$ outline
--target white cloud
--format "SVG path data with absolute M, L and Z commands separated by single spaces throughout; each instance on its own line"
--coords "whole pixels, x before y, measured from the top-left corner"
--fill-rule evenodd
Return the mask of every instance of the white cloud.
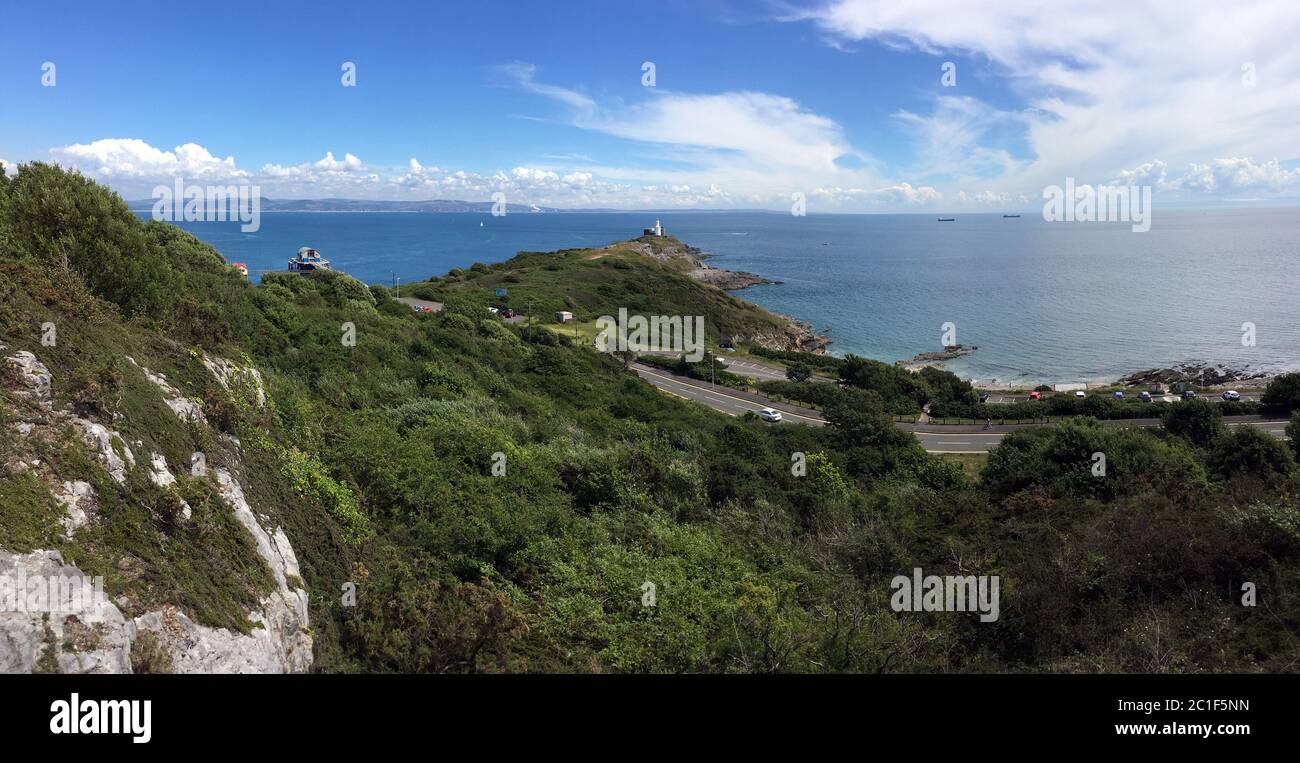
M 912 49 L 971 61 L 958 69 L 957 92 L 977 74 L 971 67 L 989 68 L 1026 101 L 1023 137 L 1032 161 L 1006 164 L 997 184 L 999 191 L 1026 192 L 1073 177 L 1100 182 L 1159 155 L 1172 167 L 1207 162 L 1206 156 L 1297 157 L 1295 114 L 1300 113 L 1300 56 L 1295 54 L 1300 22 L 1293 0 L 1263 0 L 1242 5 L 1208 0 L 1132 0 L 1121 9 L 1099 0 L 1056 3 L 1051 10 L 1019 0 L 938 0 L 908 3 L 837 0 L 796 17 L 812 20 L 841 44 L 859 42 Z M 953 145 L 981 146 L 968 140 L 973 127 L 962 113 L 944 113 L 952 105 L 941 96 L 932 115 L 915 119 L 936 134 L 953 129 Z M 1222 175 L 1258 177 L 1252 169 L 1225 170 L 1216 159 L 1208 170 L 1216 188 L 1224 188 Z M 1242 70 L 1249 63 L 1255 71 L 1254 85 L 1249 87 Z M 982 157 L 983 164 L 993 167 L 1000 157 Z
M 647 90 L 645 99 L 633 104 L 599 102 L 574 90 L 540 83 L 536 66 L 515 64 L 500 69 L 517 87 L 549 98 L 566 109 L 561 118 L 573 126 L 644 144 L 643 160 L 635 166 L 608 166 L 592 163 L 576 170 L 642 189 L 642 194 L 670 192 L 693 200 L 742 202 L 786 206 L 791 192 L 809 188 L 867 184 L 877 181 L 866 169 L 843 167 L 836 160 L 854 156 L 854 164 L 865 165 L 871 161 L 848 142 L 841 127 L 832 119 L 808 110 L 792 98 L 753 91 L 696 94 L 676 92 L 662 88 Z M 745 198 L 737 197 L 725 189 L 745 189 Z M 644 196 L 629 201 L 645 204 Z M 710 190 L 692 192 L 690 188 Z
M 1026 195 L 1007 192 L 997 192 L 989 190 L 984 190 L 972 193 L 963 190 L 957 193 L 956 198 L 962 206 L 971 205 L 981 207 L 1006 208 L 1022 208 L 1031 205 L 1030 198 Z
M 536 80 L 537 67 L 533 64 L 525 62 L 514 62 L 496 67 L 497 71 L 507 79 L 509 83 L 519 85 L 532 92 L 560 101 L 581 112 L 589 112 L 595 110 L 595 102 L 589 97 L 574 90 L 542 83 Z
M 1245 158 L 1223 158 L 1204 163 L 1192 163 L 1177 182 L 1177 187 L 1192 192 L 1205 194 L 1240 193 L 1252 193 L 1275 194 L 1291 191 L 1300 191 L 1300 168 L 1288 171 L 1282 168 L 1277 160 L 1257 163 Z
M 138 139 L 112 138 L 97 140 L 89 144 L 75 144 L 50 150 L 52 157 L 61 163 L 83 169 L 107 180 L 128 180 L 179 176 L 195 180 L 215 180 L 247 177 L 247 173 L 236 168 L 234 157 L 216 158 L 205 148 L 193 143 L 186 143 L 168 151 L 156 148 Z
M 1154 189 L 1159 190 L 1168 187 L 1166 180 L 1167 174 L 1167 164 L 1157 159 L 1146 163 L 1135 168 L 1121 171 L 1117 177 L 1111 181 L 1109 185 L 1128 186 L 1150 186 Z

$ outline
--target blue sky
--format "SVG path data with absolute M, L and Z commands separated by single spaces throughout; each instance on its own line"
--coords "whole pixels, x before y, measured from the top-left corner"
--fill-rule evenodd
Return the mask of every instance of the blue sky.
M 1168 203 L 1288 203 L 1300 196 L 1300 64 L 1293 52 L 1300 13 L 1280 2 L 1217 10 L 1214 4 L 1131 3 L 1124 15 L 1102 2 L 1059 3 L 1049 15 L 1009 2 L 878 3 L 860 0 L 801 2 L 605 2 L 514 3 L 269 2 L 253 5 L 108 7 L 99 3 L 14 4 L 5 15 L 6 43 L 0 50 L 0 160 L 53 160 L 77 168 L 136 199 L 178 174 L 193 182 L 250 182 L 272 197 L 431 198 L 485 199 L 500 190 L 513 202 L 563 206 L 788 208 L 793 193 L 804 193 L 810 212 L 972 208 L 1026 208 L 1039 204 L 1043 187 L 1064 182 L 1148 184 Z M 343 62 L 356 65 L 356 87 L 341 84 Z M 642 64 L 655 65 L 655 87 L 643 87 Z M 941 82 L 945 61 L 955 65 L 955 86 Z M 52 88 L 41 67 L 54 63 Z

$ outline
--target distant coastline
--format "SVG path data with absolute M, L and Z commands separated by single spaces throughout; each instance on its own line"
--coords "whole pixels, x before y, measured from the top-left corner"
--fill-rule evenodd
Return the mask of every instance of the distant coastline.
M 1052 224 L 1029 216 L 1010 226 L 999 215 L 961 215 L 956 223 L 936 224 L 930 215 L 810 216 L 728 213 L 662 215 L 665 228 L 696 248 L 723 288 L 774 313 L 813 322 L 817 333 L 834 340 L 827 350 L 838 357 L 850 353 L 888 363 L 941 349 L 941 324 L 951 320 L 959 326 L 954 342 L 980 346 L 976 353 L 944 362 L 946 368 L 964 378 L 1017 386 L 1078 382 L 1103 385 L 1140 371 L 1201 361 L 1273 375 L 1300 368 L 1300 303 L 1288 298 L 1300 281 L 1291 261 L 1300 242 L 1300 217 L 1276 212 L 1234 210 L 1209 213 L 1170 213 L 1158 217 L 1150 233 L 1134 234 L 1126 226 Z M 177 223 L 254 272 L 283 270 L 285 259 L 303 245 L 316 247 L 338 267 L 368 283 L 408 283 L 480 262 L 502 262 L 518 253 L 605 246 L 653 223 L 657 214 L 513 214 L 492 218 L 481 212 L 457 214 L 264 214 L 261 230 L 252 236 L 227 223 Z M 1242 347 L 1240 326 L 1244 320 L 1259 325 L 1259 347 Z M 1247 266 L 1224 268 L 1224 251 Z M 953 248 L 953 236 L 970 244 Z

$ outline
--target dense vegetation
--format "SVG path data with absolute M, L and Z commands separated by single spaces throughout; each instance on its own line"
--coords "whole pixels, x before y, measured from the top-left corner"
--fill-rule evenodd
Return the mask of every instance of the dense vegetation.
M 317 669 L 380 671 L 1291 671 L 1300 643 L 1300 521 L 1294 456 L 1283 443 L 1248 429 L 1223 427 L 1215 408 L 1189 408 L 1165 430 L 1126 430 L 1085 419 L 1011 435 L 992 455 L 980 481 L 925 453 L 889 416 L 930 401 L 970 402 L 971 390 L 940 372 L 910 373 L 848 358 L 835 366 L 848 387 L 825 383 L 827 427 L 777 426 L 718 414 L 654 391 L 615 360 L 549 330 L 528 331 L 487 315 L 479 295 L 513 268 L 489 265 L 454 274 L 426 294 L 448 301 L 442 314 L 422 315 L 343 275 L 267 277 L 256 287 L 229 270 L 218 253 L 175 227 L 137 219 L 112 192 L 54 167 L 31 163 L 0 185 L 0 342 L 33 352 L 52 368 L 57 402 L 95 416 L 179 459 L 194 448 L 234 462 L 221 440 L 161 418 L 128 354 L 202 400 L 213 426 L 240 439 L 250 501 L 289 532 L 311 597 Z M 65 544 L 51 531 L 49 501 L 29 479 L 6 468 L 0 477 L 0 545 L 12 551 L 56 546 L 75 563 L 111 570 L 110 593 L 175 602 L 203 623 L 234 626 L 239 604 L 268 583 L 251 555 L 199 480 L 182 479 L 186 499 L 207 522 L 199 527 L 177 524 L 174 501 L 134 474 L 125 486 L 97 477 L 105 520 L 90 544 Z M 513 300 L 552 259 L 587 274 L 582 282 L 534 285 L 536 300 L 593 314 L 627 303 L 647 311 L 686 312 L 647 277 L 663 267 L 627 256 L 628 268 L 560 253 L 520 255 L 531 266 L 510 291 Z M 985 624 L 974 614 L 893 612 L 889 580 L 916 567 L 933 574 L 1001 575 L 1001 617 Z M 198 363 L 204 352 L 258 366 L 270 397 L 265 410 L 214 384 Z M 0 396 L 0 461 L 7 462 L 20 403 Z M 58 458 L 71 473 L 95 471 L 71 442 Z M 47 320 L 59 327 L 58 347 L 41 346 L 39 328 Z M 357 606 L 343 607 L 338 592 L 346 581 L 357 582 Z M 1258 588 L 1258 607 L 1239 603 L 1246 581 Z M 355 347 L 339 341 L 345 322 L 356 326 Z M 647 581 L 655 585 L 655 606 L 642 603 Z M 1098 452 L 1106 454 L 1105 476 L 1093 474 Z M 792 473 L 797 454 L 805 454 L 806 475 Z M 462 300 L 451 286 L 475 282 Z
M 557 311 L 569 311 L 575 316 L 571 331 L 592 333 L 594 322 L 603 315 L 617 316 L 618 308 L 626 308 L 629 314 L 703 316 L 708 344 L 716 348 L 721 341 L 742 340 L 746 337 L 780 335 L 786 320 L 727 292 L 702 284 L 690 276 L 691 261 L 680 257 L 653 258 L 642 253 L 641 249 L 678 251 L 686 247 L 675 239 L 649 237 L 599 248 L 568 249 L 550 253 L 522 252 L 505 262 L 490 264 L 477 263 L 466 269 L 454 269 L 447 274 L 401 287 L 401 295 L 460 305 L 466 309 L 477 305 L 476 320 L 490 306 L 513 309 L 539 323 L 553 323 Z

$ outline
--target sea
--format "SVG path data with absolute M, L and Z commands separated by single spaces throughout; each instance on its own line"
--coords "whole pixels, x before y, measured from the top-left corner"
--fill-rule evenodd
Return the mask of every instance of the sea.
M 513 213 L 498 217 L 480 213 L 262 212 L 260 230 L 242 234 L 238 223 L 203 222 L 179 224 L 235 261 L 246 262 L 254 278 L 267 271 L 281 271 L 300 246 L 313 246 L 337 267 L 368 283 L 409 283 L 472 264 L 505 260 L 518 252 L 597 246 L 634 237 L 660 219 L 668 233 L 711 254 L 712 266 L 751 272 L 780 283 L 750 287 L 737 294 L 770 310 L 803 320 L 832 339 L 831 354 L 855 354 L 889 362 L 940 349 L 946 339 L 979 349 L 944 365 L 964 378 L 995 384 L 1103 382 L 1143 369 L 1199 363 L 1270 373 L 1300 369 L 1300 207 L 1283 208 L 1153 209 L 1150 231 L 1136 233 L 1128 223 L 1048 222 L 1041 215 L 957 214 L 951 223 L 923 214 L 794 215 L 762 212 Z

